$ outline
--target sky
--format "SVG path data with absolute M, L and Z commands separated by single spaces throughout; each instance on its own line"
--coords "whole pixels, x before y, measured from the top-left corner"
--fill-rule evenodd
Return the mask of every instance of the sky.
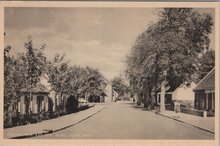
M 150 8 L 5 8 L 5 46 L 8 45 L 12 46 L 12 53 L 24 52 L 24 43 L 27 39 L 28 36 L 31 36 L 35 47 L 37 48 L 46 43 L 47 46 L 44 52 L 49 61 L 58 53 L 61 54 L 65 54 L 66 60 L 70 60 L 70 65 L 89 66 L 96 68 L 109 80 L 122 74 L 126 67 L 125 62 L 125 57 L 129 52 L 137 37 L 140 33 L 147 29 L 147 27 L 158 19 L 157 12 L 158 14 L 158 9 Z M 207 9 L 203 11 L 210 12 Z M 212 34 L 211 38 L 213 38 Z

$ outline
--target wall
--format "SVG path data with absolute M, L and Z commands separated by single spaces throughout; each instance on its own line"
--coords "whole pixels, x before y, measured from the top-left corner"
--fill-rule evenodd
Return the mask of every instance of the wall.
M 183 87 L 178 87 L 172 94 L 172 100 L 189 100 L 193 101 L 194 99 L 194 94 L 193 90 L 196 86 L 197 85 L 193 82 L 192 82 L 190 87 L 188 87 L 185 85 L 181 86 Z

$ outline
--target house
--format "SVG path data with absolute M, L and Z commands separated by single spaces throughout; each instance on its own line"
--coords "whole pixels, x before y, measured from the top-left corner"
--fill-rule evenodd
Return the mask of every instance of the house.
M 29 114 L 35 114 L 39 113 L 43 111 L 48 111 L 48 106 L 49 90 L 48 90 L 41 84 L 39 83 L 36 85 L 37 86 L 30 89 L 26 89 L 26 88 L 21 90 L 21 95 L 18 100 L 18 113 L 22 114 L 20 115 Z
M 192 83 L 188 83 L 182 84 L 173 91 L 172 96 L 172 100 L 176 100 L 187 101 L 194 101 L 194 94 L 193 90 L 196 86 L 195 82 L 190 82 Z
M 166 91 L 165 96 L 165 104 L 172 106 L 173 102 L 173 101 L 177 100 L 187 102 L 191 104 L 193 104 L 194 100 L 194 94 L 193 90 L 196 86 L 195 82 L 190 82 L 192 83 L 184 83 L 179 86 L 180 87 L 175 88 L 171 88 Z M 160 103 L 160 96 L 161 92 L 158 92 L 156 98 L 156 103 Z
M 35 85 L 37 86 L 30 89 L 26 89 L 26 88 L 21 90 L 21 96 L 19 97 L 18 106 L 18 112 L 21 114 L 30 114 L 32 113 L 37 114 L 43 112 L 41 111 L 47 112 L 50 110 L 54 112 L 59 110 L 59 105 L 62 103 L 64 106 L 65 99 L 65 95 L 60 95 L 62 94 L 55 91 L 52 89 L 50 84 L 48 81 L 48 76 L 45 74 L 43 74 L 40 78 L 39 82 Z M 31 95 L 31 99 L 30 97 Z
M 195 100 L 194 105 L 195 109 L 201 110 L 212 111 L 214 112 L 215 110 L 215 68 L 213 68 L 197 85 L 194 89 L 195 96 Z

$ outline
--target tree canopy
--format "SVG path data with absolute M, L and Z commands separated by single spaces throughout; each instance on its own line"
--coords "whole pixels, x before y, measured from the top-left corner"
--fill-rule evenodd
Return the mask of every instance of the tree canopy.
M 124 78 L 118 77 L 116 77 L 111 81 L 113 89 L 114 90 L 118 93 L 119 98 L 120 97 L 124 96 L 125 93 L 128 92 L 128 87 L 125 83 L 123 79 Z
M 209 50 L 204 53 L 202 55 L 199 59 L 199 68 L 197 73 L 197 77 L 199 81 L 200 80 L 204 78 L 213 68 L 215 65 L 215 51 L 213 50 Z
M 186 81 L 191 81 L 193 73 L 194 75 L 198 69 L 198 65 L 199 55 L 205 50 L 209 49 L 209 35 L 212 30 L 213 21 L 210 14 L 201 14 L 194 9 L 184 8 L 165 8 L 160 11 L 159 16 L 159 20 L 147 28 L 143 33 L 138 36 L 136 41 L 134 45 L 131 50 L 130 55 L 127 56 L 127 68 L 126 73 L 133 91 L 137 94 L 143 94 L 146 96 L 151 97 L 151 92 L 158 89 L 162 81 L 166 79 L 168 81 L 168 85 L 172 88 L 176 88 L 181 84 Z
M 39 48 L 35 48 L 31 37 L 28 38 L 24 45 L 25 52 L 17 54 L 13 56 L 10 56 L 11 46 L 5 47 L 4 52 L 4 101 L 6 105 L 18 100 L 19 92 L 24 88 L 31 91 L 39 82 L 41 77 L 45 75 L 47 77 L 52 89 L 59 93 L 68 95 L 72 95 L 76 98 L 79 94 L 82 95 L 86 95 L 93 96 L 91 95 L 102 96 L 106 93 L 105 92 L 106 81 L 103 75 L 98 70 L 91 67 L 83 67 L 70 65 L 69 61 L 65 60 L 65 55 L 56 54 L 52 60 L 47 60 L 43 52 L 47 45 L 43 45 Z

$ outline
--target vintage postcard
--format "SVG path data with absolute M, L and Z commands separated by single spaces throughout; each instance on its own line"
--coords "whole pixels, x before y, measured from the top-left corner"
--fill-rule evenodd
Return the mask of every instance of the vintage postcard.
M 194 145 L 217 146 L 219 142 L 219 3 L 199 3 L 181 2 L 177 3 L 147 2 L 2 2 L 0 6 L 1 38 L 2 57 L 1 64 L 1 116 L 1 145 L 74 145 L 185 145 Z

